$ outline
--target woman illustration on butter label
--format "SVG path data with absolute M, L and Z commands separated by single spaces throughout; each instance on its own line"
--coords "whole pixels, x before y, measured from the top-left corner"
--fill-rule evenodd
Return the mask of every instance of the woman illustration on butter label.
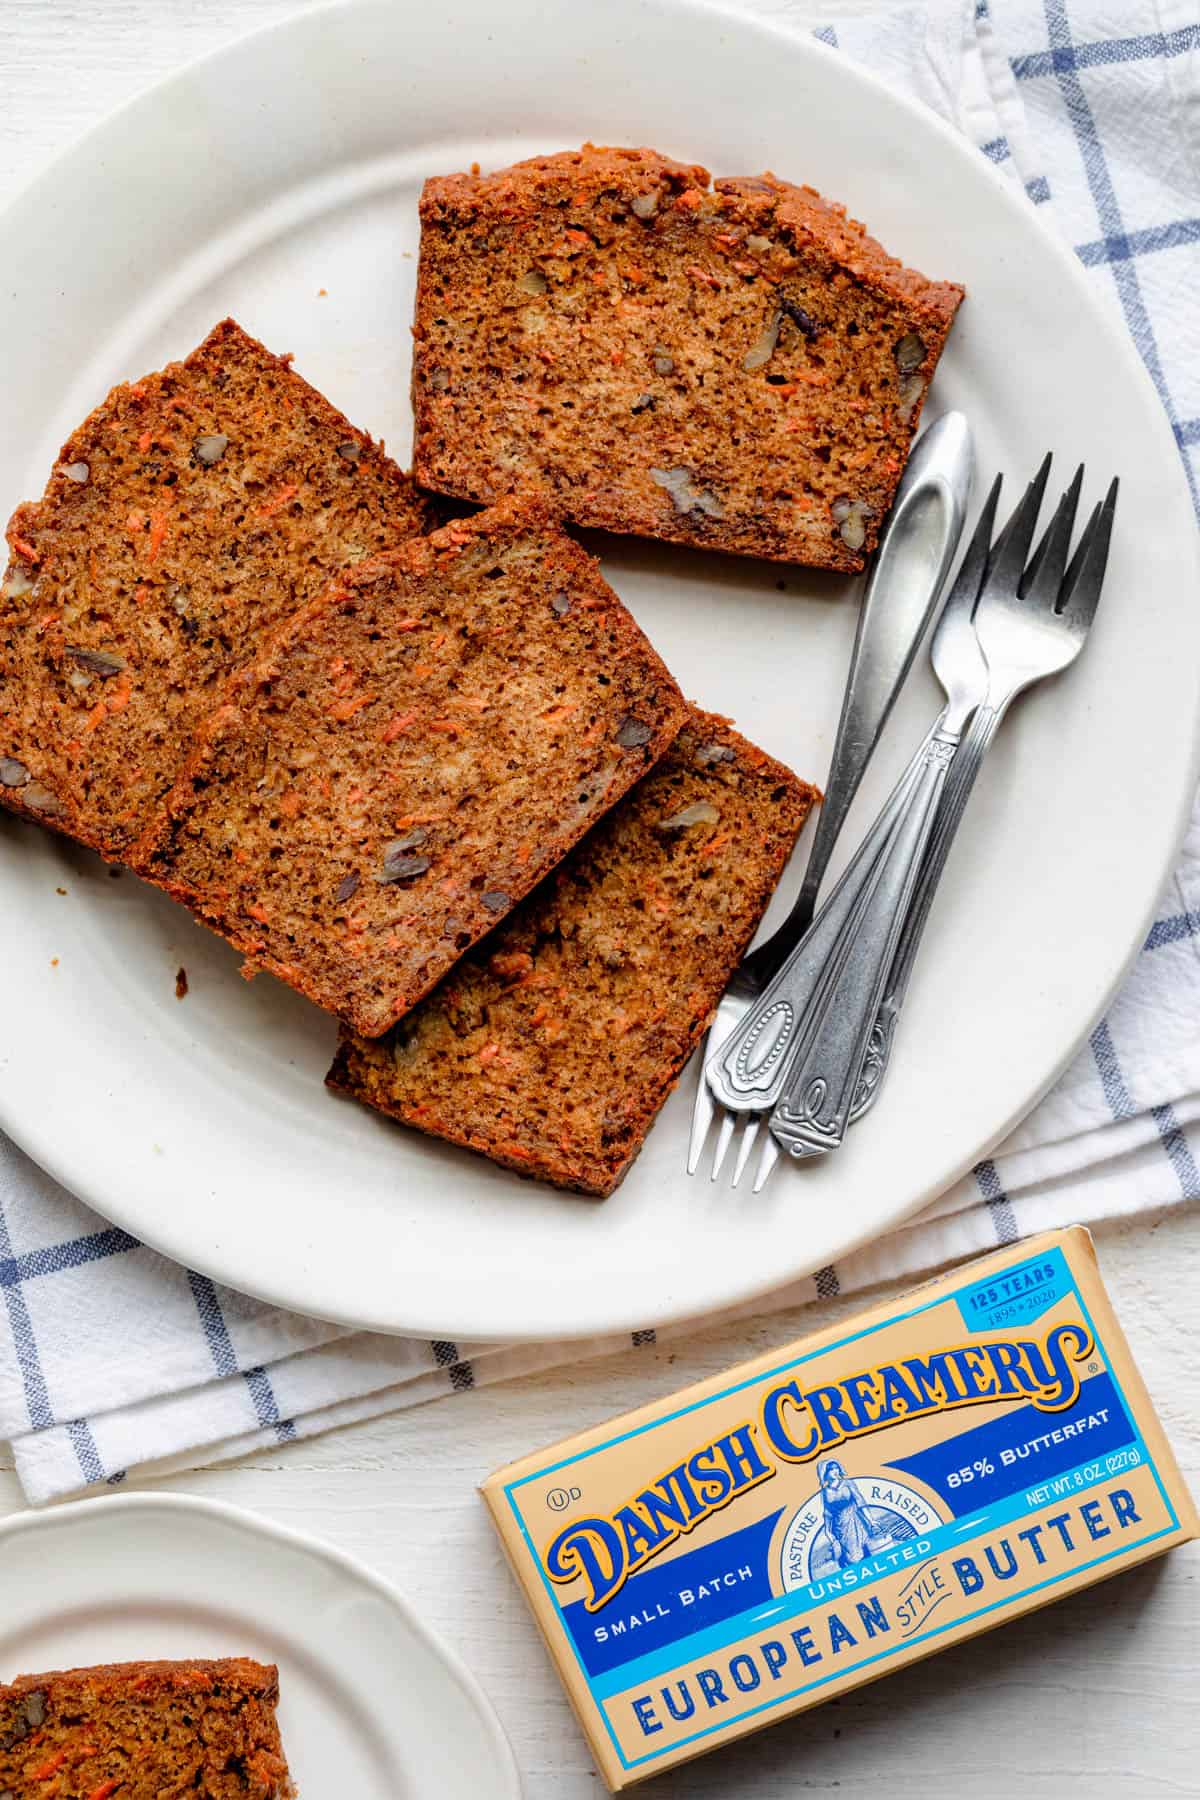
M 867 1505 L 855 1481 L 847 1477 L 840 1462 L 832 1457 L 819 1460 L 817 1467 L 825 1528 L 837 1568 L 845 1567 L 889 1547 L 894 1540 L 889 1532 L 880 1532 L 873 1526 Z

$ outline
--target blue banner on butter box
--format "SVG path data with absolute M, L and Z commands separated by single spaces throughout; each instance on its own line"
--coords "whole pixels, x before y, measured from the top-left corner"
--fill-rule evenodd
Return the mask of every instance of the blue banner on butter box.
M 563 1607 L 563 1616 L 584 1667 L 592 1677 L 716 1625 L 769 1599 L 772 1591 L 768 1552 L 780 1509 L 724 1537 L 716 1544 L 686 1553 L 663 1565 L 655 1566 L 625 1581 L 618 1600 L 593 1613 L 581 1600 Z
M 1029 1405 L 905 1457 L 891 1456 L 889 1466 L 912 1475 L 943 1497 L 958 1515 L 979 1510 L 1023 1489 L 1049 1480 L 1089 1458 L 1099 1457 L 1132 1441 L 1135 1436 L 1111 1376 L 1106 1371 L 1084 1380 L 1076 1403 L 1062 1414 L 1047 1414 Z

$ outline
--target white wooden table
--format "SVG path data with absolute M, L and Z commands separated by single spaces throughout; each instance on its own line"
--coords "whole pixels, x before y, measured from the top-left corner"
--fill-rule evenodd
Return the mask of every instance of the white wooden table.
M 1000 1800 L 1153 1800 L 1200 1795 L 1200 1709 L 1197 1705 L 1199 1553 L 1193 1546 L 690 1767 L 643 1788 L 648 1800 L 766 1800 L 838 1789 L 858 1800 L 926 1800 L 930 1794 Z M 259 1455 L 237 1465 L 175 1476 L 163 1486 L 234 1502 L 331 1539 L 393 1579 L 482 1679 L 512 1737 L 530 1800 L 583 1800 L 602 1790 L 473 1491 L 481 1476 L 506 1460 L 847 1313 L 847 1302 L 830 1302 L 763 1323 L 700 1332 L 680 1346 L 554 1372 Z M 0 202 L 59 149 L 144 85 L 241 32 L 300 10 L 291 0 L 0 0 Z M 1102 1263 L 1133 1346 L 1194 1492 L 1200 1485 L 1200 1211 L 1147 1217 L 1101 1236 Z M 852 0 L 755 0 L 761 9 L 817 16 L 863 9 Z M 0 1447 L 0 1516 L 23 1504 L 7 1453 Z M 0 245 L 0 260 L 11 266 L 15 247 Z

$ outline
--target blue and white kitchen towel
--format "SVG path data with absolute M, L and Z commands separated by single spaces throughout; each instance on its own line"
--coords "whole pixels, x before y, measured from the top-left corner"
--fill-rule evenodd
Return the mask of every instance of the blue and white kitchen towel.
M 564 1345 L 497 1346 L 409 1341 L 353 1332 L 271 1309 L 166 1261 L 93 1215 L 0 1138 L 0 1437 L 11 1438 L 20 1479 L 33 1503 L 140 1471 L 207 1463 L 555 1364 L 628 1347 L 628 1337 Z M 1168 412 L 1195 497 L 1200 392 L 1200 21 L 1162 0 L 971 0 L 840 23 L 817 34 L 951 120 L 1022 187 L 1053 228 L 1067 235 L 1104 297 L 1120 309 Z M 1200 816 L 1129 982 L 1064 1078 L 998 1152 L 918 1219 L 876 1247 L 741 1310 L 753 1314 L 923 1271 L 1033 1230 L 1155 1208 L 1200 1196 Z M 752 0 L 759 11 L 787 21 L 789 0 Z

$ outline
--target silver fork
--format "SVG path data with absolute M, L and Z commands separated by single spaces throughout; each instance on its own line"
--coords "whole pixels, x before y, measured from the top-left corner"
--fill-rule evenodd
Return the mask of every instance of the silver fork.
M 974 633 L 986 664 L 987 680 L 956 760 L 953 787 L 936 815 L 936 834 L 924 850 L 917 886 L 905 867 L 903 948 L 886 909 L 900 889 L 883 881 L 855 926 L 865 955 L 845 958 L 846 977 L 826 994 L 820 1015 L 791 1061 L 756 1176 L 755 1192 L 766 1183 L 782 1148 L 794 1157 L 806 1157 L 836 1147 L 852 1119 L 861 1116 L 877 1093 L 903 995 L 929 907 L 980 764 L 1013 700 L 1029 686 L 1066 668 L 1081 651 L 1094 617 L 1107 561 L 1118 484 L 1095 509 L 1073 559 L 1068 557 L 1083 473 L 1080 467 L 1033 558 L 1028 555 L 1049 463 L 1047 458 L 991 557 L 974 612 Z M 892 971 L 890 1021 L 880 1003 L 884 961 Z
M 903 864 L 913 864 L 920 850 L 912 834 L 924 831 L 944 777 L 946 763 L 987 687 L 986 668 L 969 622 L 986 568 L 1000 483 L 994 483 L 934 631 L 930 655 L 947 700 L 811 928 L 707 1062 L 704 1075 L 717 1100 L 732 1111 L 751 1114 L 744 1129 L 739 1162 L 745 1162 L 763 1119 L 783 1094 L 791 1065 L 826 1012 L 829 997 L 862 974 L 862 965 L 847 966 L 859 948 L 864 917 L 872 917 L 889 931 L 904 892 Z M 881 943 L 879 982 L 885 977 L 892 958 Z M 901 891 L 892 895 L 889 885 L 900 871 Z M 774 1146 L 766 1139 L 765 1154 Z
M 1041 677 L 1005 660 L 1005 646 L 1012 641 L 1012 614 L 1022 599 L 1036 605 L 1038 583 L 1048 589 L 1057 582 L 1057 607 L 1042 614 L 1042 627 L 1062 640 L 1073 635 L 1076 647 L 1067 660 L 1078 654 L 1097 607 L 1104 576 L 1119 484 L 1114 478 L 1104 501 L 1095 506 L 1069 565 L 1062 571 L 1082 477 L 1082 466 L 1041 542 L 1014 598 L 994 597 L 976 614 L 976 631 L 989 657 L 989 693 L 973 720 L 953 766 L 877 1020 L 851 1115 L 853 1123 L 873 1105 L 891 1055 L 897 1024 L 934 896 L 981 764 L 1009 706 L 1022 689 Z
M 712 1172 L 715 1181 L 728 1150 L 739 1115 L 717 1107 L 703 1072 L 709 1053 L 727 1036 L 811 925 L 817 894 L 836 840 L 865 769 L 908 672 L 935 605 L 960 536 L 973 474 L 973 438 L 963 414 L 950 412 L 927 429 L 914 448 L 876 552 L 862 604 L 824 800 L 800 893 L 788 916 L 768 941 L 746 955 L 728 983 L 701 1049 L 688 1158 L 688 1174 L 695 1173 L 714 1115 L 721 1114 Z M 732 1177 L 736 1187 L 753 1145 L 758 1121 L 750 1122 L 743 1133 Z

